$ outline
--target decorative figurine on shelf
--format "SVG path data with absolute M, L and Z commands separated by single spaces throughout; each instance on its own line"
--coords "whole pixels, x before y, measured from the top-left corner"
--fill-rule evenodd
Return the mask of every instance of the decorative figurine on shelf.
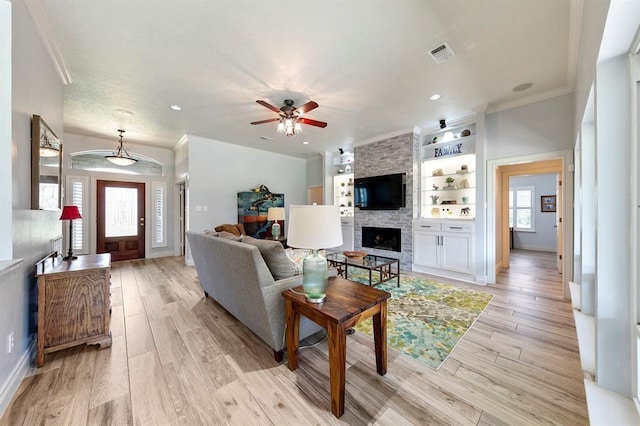
M 440 187 L 434 184 L 433 183 L 433 188 L 436 192 L 439 188 Z
M 470 130 L 466 129 L 461 132 L 461 136 L 464 137 L 470 136 L 471 134 Z
M 432 217 L 440 217 L 440 209 L 436 207 L 435 207 L 431 209 L 431 213 Z
M 449 189 L 456 189 L 456 187 L 451 184 L 456 180 L 454 178 L 449 176 L 449 177 L 446 178 L 445 181 L 447 184 L 444 188 Z
M 469 188 L 470 184 L 469 186 L 469 181 L 466 179 L 462 179 L 464 180 L 461 180 L 460 184 L 462 188 Z
M 462 203 L 464 204 L 468 204 L 469 202 L 469 197 L 467 196 L 463 196 L 462 199 Z
M 436 169 L 432 171 L 432 176 L 443 176 L 444 174 L 443 169 Z
M 470 207 L 466 207 L 461 209 L 461 216 L 466 216 L 470 215 Z
M 438 195 L 431 195 L 430 198 L 431 196 L 432 203 L 433 205 L 437 205 L 437 201 L 439 197 Z
M 468 172 L 468 166 L 466 165 L 461 165 L 461 170 L 465 172 Z
M 346 173 L 351 173 L 352 169 L 351 165 L 346 165 L 345 170 Z

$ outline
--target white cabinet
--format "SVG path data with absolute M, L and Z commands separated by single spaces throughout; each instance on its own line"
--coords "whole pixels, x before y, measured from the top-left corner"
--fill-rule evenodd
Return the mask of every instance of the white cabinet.
M 440 266 L 440 238 L 439 225 L 437 230 L 422 229 L 414 230 L 413 237 L 413 244 L 414 248 L 413 253 L 413 263 L 419 265 L 430 267 L 439 268 Z M 428 226 L 424 226 L 424 228 L 432 228 L 436 225 L 430 225 Z
M 341 220 L 342 234 L 343 238 L 343 242 L 342 246 L 335 248 L 335 250 L 346 251 L 354 251 L 354 225 L 352 217 L 342 217 Z
M 473 262 L 473 243 L 474 223 L 470 221 L 454 220 L 437 221 L 433 220 L 420 220 L 414 222 L 413 239 L 413 271 L 428 273 L 455 278 L 469 280 L 474 273 Z

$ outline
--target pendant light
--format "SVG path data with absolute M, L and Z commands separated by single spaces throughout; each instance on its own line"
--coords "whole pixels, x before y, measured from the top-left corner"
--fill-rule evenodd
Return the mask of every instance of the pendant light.
M 105 159 L 109 161 L 114 164 L 121 166 L 129 166 L 139 161 L 135 158 L 131 157 L 127 149 L 123 147 L 123 134 L 126 130 L 117 129 L 120 134 L 119 146 L 115 152 L 111 155 L 105 156 Z

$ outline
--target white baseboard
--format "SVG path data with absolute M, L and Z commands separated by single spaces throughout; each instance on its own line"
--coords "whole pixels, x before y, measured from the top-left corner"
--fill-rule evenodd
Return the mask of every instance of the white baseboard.
M 2 416 L 9 405 L 14 395 L 22 381 L 28 372 L 36 350 L 36 341 L 34 338 L 27 349 L 22 355 L 7 380 L 2 385 L 0 388 L 0 418 Z
M 477 277 L 471 274 L 460 273 L 441 269 L 422 266 L 420 265 L 412 264 L 412 271 L 453 279 L 478 285 L 483 285 L 477 279 L 482 277 Z M 484 277 L 485 283 L 486 285 L 486 277 Z
M 156 250 L 150 253 L 148 251 L 145 257 L 150 258 L 171 257 L 175 255 L 173 250 Z

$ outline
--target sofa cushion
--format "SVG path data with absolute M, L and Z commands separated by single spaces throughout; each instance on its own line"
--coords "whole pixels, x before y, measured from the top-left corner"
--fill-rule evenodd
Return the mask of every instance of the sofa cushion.
M 242 242 L 256 246 L 259 250 L 264 260 L 274 279 L 277 280 L 288 278 L 302 273 L 301 267 L 294 262 L 290 260 L 280 242 L 273 240 L 268 240 L 256 239 L 245 235 Z
M 239 223 L 237 224 L 225 224 L 215 227 L 215 231 L 219 232 L 224 231 L 228 232 L 236 236 L 244 235 L 245 233 L 244 227 L 243 224 Z

